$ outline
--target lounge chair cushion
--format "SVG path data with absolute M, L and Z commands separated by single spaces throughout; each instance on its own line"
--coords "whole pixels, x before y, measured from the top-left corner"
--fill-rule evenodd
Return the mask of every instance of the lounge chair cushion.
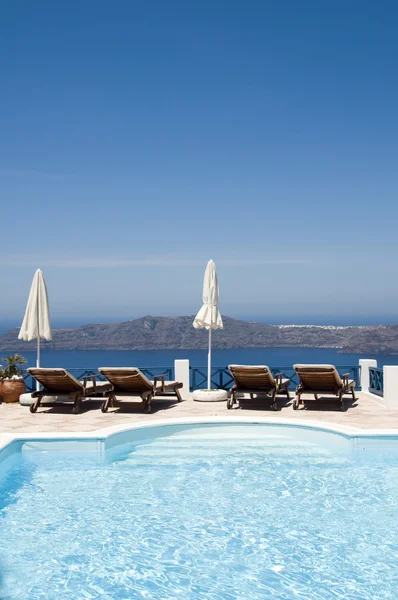
M 276 382 L 269 367 L 265 365 L 228 365 L 237 389 L 242 390 L 253 391 L 257 390 L 261 391 L 272 389 L 276 387 Z
M 57 392 L 63 392 L 70 393 L 82 390 L 83 384 L 80 382 L 66 370 L 62 368 L 29 368 L 28 371 L 46 390 Z
M 345 384 L 341 378 L 335 366 L 330 364 L 295 364 L 294 368 L 300 379 L 300 384 L 302 388 L 310 390 L 325 391 L 342 388 Z M 352 384 L 352 380 L 350 380 L 348 384 Z
M 94 395 L 97 393 L 103 393 L 111 390 L 111 386 L 109 382 L 97 381 L 94 393 L 94 383 L 91 379 L 87 380 L 86 386 L 84 386 L 84 381 L 79 381 L 65 369 L 61 368 L 29 368 L 28 372 L 39 381 L 43 388 L 57 396 L 63 395 L 67 396 L 75 394 L 80 391 L 86 396 Z
M 98 370 L 112 385 L 115 391 L 122 392 L 136 393 L 153 390 L 153 384 L 138 368 L 124 367 L 100 367 Z

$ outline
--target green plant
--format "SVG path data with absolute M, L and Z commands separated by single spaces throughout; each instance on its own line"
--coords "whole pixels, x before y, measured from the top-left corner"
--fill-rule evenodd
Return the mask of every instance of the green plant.
M 10 378 L 8 379 L 19 377 L 23 375 L 23 369 L 20 368 L 21 366 L 26 364 L 27 362 L 25 358 L 17 354 L 16 354 L 3 358 L 2 360 L 7 366 L 0 369 L 0 377 L 5 378 Z

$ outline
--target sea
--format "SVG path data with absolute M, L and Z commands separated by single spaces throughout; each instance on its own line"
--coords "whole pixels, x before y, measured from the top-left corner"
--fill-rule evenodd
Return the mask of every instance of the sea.
M 41 367 L 58 367 L 83 370 L 96 369 L 101 366 L 136 366 L 141 368 L 172 367 L 175 359 L 189 359 L 191 367 L 207 367 L 207 350 L 157 350 L 135 351 L 45 351 L 41 351 Z M 217 367 L 225 367 L 231 364 L 265 364 L 271 367 L 290 367 L 296 363 L 329 363 L 338 366 L 357 366 L 360 358 L 373 358 L 377 360 L 378 366 L 391 365 L 398 365 L 398 355 L 372 354 L 344 354 L 335 349 L 320 348 L 235 348 L 233 349 L 215 349 L 212 353 L 212 366 Z M 32 352 L 22 353 L 28 362 L 28 366 L 35 366 L 36 362 L 35 342 L 32 342 Z
M 212 366 L 217 367 L 225 367 L 231 364 L 265 364 L 271 367 L 290 367 L 296 363 L 329 363 L 338 366 L 357 366 L 360 358 L 372 358 L 377 360 L 378 366 L 389 365 L 398 365 L 398 355 L 378 354 L 342 353 L 332 348 L 271 348 L 248 348 L 214 349 L 212 353 Z M 173 367 L 175 359 L 188 359 L 192 367 L 205 367 L 207 363 L 207 350 L 170 350 L 114 351 L 105 350 L 85 351 L 48 351 L 43 348 L 41 355 L 41 367 L 56 367 L 85 369 L 95 369 L 101 366 L 136 366 L 141 368 L 162 367 Z M 340 325 L 376 325 L 398 322 L 398 315 L 356 318 L 348 316 L 343 318 L 334 316 L 313 319 L 300 317 L 278 319 L 279 324 L 305 324 Z M 28 366 L 36 366 L 36 343 L 32 340 L 32 351 L 22 353 L 28 362 Z M 52 323 L 52 327 L 71 327 L 86 324 L 88 319 L 77 322 L 66 322 L 57 320 Z M 14 318 L 13 320 L 0 320 L 0 334 L 18 325 Z M 278 324 L 262 317 L 252 318 L 246 320 Z

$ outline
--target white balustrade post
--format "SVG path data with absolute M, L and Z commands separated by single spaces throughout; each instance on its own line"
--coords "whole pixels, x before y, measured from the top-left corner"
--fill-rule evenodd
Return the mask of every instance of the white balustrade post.
M 383 404 L 388 408 L 398 408 L 398 366 L 384 366 L 383 370 L 384 384 Z
M 360 375 L 360 379 L 361 391 L 365 393 L 369 393 L 369 386 L 370 382 L 369 369 L 371 367 L 377 368 L 377 360 L 373 359 L 359 359 L 359 365 L 361 368 Z
M 181 390 L 181 394 L 184 399 L 188 399 L 190 392 L 190 364 L 188 359 L 178 359 L 174 361 L 174 376 L 176 381 L 183 383 L 183 386 Z

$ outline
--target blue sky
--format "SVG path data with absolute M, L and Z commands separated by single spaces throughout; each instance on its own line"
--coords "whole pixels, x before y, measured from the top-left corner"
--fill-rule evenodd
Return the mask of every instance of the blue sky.
M 134 0 L 69 2 L 7 0 L 0 6 L 0 103 L 1 285 L 0 314 L 5 318 L 22 318 L 31 279 L 37 266 L 45 272 L 54 317 L 88 320 L 130 318 L 148 313 L 157 315 L 194 314 L 200 306 L 203 274 L 208 259 L 213 258 L 219 271 L 221 309 L 224 314 L 265 319 L 327 321 L 331 315 L 384 318 L 398 314 L 397 229 L 398 152 L 397 3 L 390 1 L 319 0 L 231 1 Z

